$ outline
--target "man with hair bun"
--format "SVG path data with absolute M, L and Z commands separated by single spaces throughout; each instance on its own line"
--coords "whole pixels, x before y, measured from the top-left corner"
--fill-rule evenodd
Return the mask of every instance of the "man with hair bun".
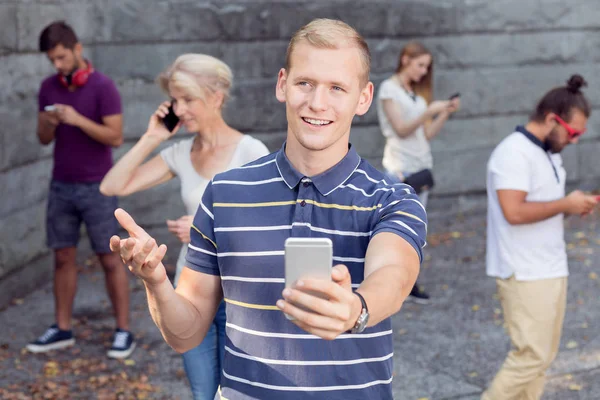
M 591 108 L 581 89 L 586 83 L 581 75 L 572 75 L 565 86 L 554 88 L 545 94 L 539 102 L 526 125 L 516 127 L 515 131 L 501 142 L 492 153 L 487 170 L 488 215 L 487 236 L 487 274 L 496 279 L 505 320 L 512 345 L 512 349 L 487 391 L 483 393 L 481 400 L 540 399 L 543 393 L 546 371 L 558 353 L 566 305 L 568 269 L 563 220 L 565 214 L 585 215 L 591 212 L 597 203 L 596 197 L 576 190 L 565 196 L 566 173 L 563 167 L 560 152 L 569 144 L 576 143 L 585 131 Z

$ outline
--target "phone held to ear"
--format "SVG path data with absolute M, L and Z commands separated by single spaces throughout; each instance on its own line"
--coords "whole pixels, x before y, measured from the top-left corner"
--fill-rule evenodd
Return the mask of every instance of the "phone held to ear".
M 162 122 L 165 126 L 169 132 L 172 132 L 175 128 L 179 122 L 179 117 L 175 114 L 172 103 L 168 109 L 169 111 L 167 115 L 162 119 Z
M 330 239 L 326 238 L 312 238 L 290 237 L 285 242 L 285 287 L 293 287 L 298 280 L 309 278 L 331 281 L 332 257 L 332 243 Z M 316 293 L 308 291 L 306 292 L 319 297 L 323 297 L 320 293 Z M 288 319 L 293 320 L 294 318 L 285 314 Z M 302 306 L 297 307 L 304 309 Z
M 450 96 L 448 100 L 452 100 L 458 98 L 460 98 L 461 94 L 458 92 Z

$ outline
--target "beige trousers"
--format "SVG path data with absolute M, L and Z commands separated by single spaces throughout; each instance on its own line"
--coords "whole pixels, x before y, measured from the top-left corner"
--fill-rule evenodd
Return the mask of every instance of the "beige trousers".
M 514 276 L 506 280 L 497 279 L 498 290 L 512 347 L 505 361 L 487 391 L 483 393 L 481 400 L 539 400 L 542 395 L 545 382 L 545 373 L 558 352 L 566 305 L 567 277 L 534 281 L 516 281 Z

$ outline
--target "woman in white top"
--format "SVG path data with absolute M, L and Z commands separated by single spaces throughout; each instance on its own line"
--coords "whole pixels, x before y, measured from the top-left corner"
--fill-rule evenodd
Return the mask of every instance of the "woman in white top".
M 185 54 L 180 57 L 158 77 L 158 82 L 163 90 L 171 96 L 171 101 L 162 103 L 151 117 L 147 130 L 136 144 L 112 168 L 101 183 L 100 190 L 103 194 L 124 196 L 156 186 L 178 176 L 181 181 L 181 194 L 187 213 L 175 221 L 167 221 L 168 228 L 183 244 L 177 263 L 175 285 L 185 264 L 185 256 L 190 238 L 191 224 L 206 187 L 215 174 L 243 165 L 269 153 L 265 145 L 257 139 L 243 134 L 229 126 L 223 119 L 222 109 L 228 99 L 232 83 L 232 72 L 226 64 L 211 56 L 199 54 Z M 222 302 L 209 331 L 201 344 L 183 355 L 185 368 L 195 399 L 213 399 L 219 385 L 225 340 L 225 306 Z M 144 161 L 160 144 L 174 135 L 182 125 L 190 132 L 195 133 L 193 137 L 182 140 L 165 149 L 145 163 Z M 180 121 L 170 133 L 161 121 L 167 114 L 170 103 Z
M 460 107 L 460 97 L 443 101 L 432 101 L 433 58 L 430 52 L 419 42 L 409 42 L 401 52 L 398 66 L 394 75 L 382 82 L 377 95 L 378 118 L 381 130 L 386 139 L 382 164 L 391 178 L 401 181 L 413 174 L 426 169 L 432 170 L 433 162 L 429 142 L 438 134 L 450 115 Z M 410 297 L 417 302 L 426 303 L 429 297 L 415 285 Z M 419 194 L 422 204 L 426 206 L 428 195 L 426 190 Z

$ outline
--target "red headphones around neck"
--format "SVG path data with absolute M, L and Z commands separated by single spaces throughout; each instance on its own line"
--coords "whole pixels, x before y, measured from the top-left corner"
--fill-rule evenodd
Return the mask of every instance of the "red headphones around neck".
M 85 85 L 88 81 L 89 77 L 94 71 L 93 65 L 86 59 L 87 68 L 83 69 L 79 69 L 72 73 L 70 80 L 73 85 L 77 87 L 81 87 Z M 66 76 L 59 73 L 58 76 L 60 82 L 63 86 L 68 88 L 70 85 L 69 81 Z

